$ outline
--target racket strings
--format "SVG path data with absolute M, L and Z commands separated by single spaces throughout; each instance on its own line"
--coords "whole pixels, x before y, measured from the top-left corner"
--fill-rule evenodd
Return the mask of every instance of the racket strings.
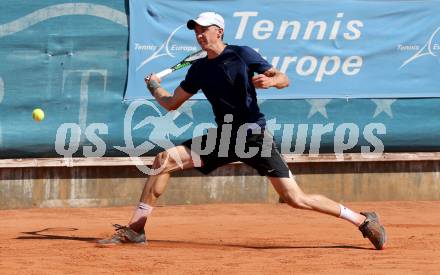
M 193 61 L 203 58 L 207 56 L 207 52 L 203 50 L 199 51 L 187 57 L 184 61 L 190 62 Z

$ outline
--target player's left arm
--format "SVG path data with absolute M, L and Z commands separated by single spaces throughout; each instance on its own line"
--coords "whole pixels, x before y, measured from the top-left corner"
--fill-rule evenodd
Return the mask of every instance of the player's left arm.
M 257 88 L 266 89 L 272 87 L 276 87 L 277 89 L 281 89 L 286 87 L 289 86 L 289 80 L 286 74 L 283 73 L 277 70 L 273 67 L 272 68 L 266 71 L 262 74 L 255 75 L 252 79 L 253 84 Z

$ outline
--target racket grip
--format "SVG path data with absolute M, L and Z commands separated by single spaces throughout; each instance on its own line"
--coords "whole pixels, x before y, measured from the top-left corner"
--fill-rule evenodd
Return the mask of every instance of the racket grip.
M 157 76 L 162 79 L 164 77 L 168 75 L 174 71 L 171 69 L 166 69 L 156 74 L 156 76 Z

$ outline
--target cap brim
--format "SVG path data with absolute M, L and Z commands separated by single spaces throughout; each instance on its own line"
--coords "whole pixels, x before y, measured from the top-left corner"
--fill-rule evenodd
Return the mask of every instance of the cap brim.
M 210 23 L 205 21 L 202 19 L 192 19 L 187 22 L 187 28 L 191 30 L 195 29 L 196 24 L 201 26 L 204 27 L 210 26 L 215 24 Z
M 195 21 L 191 19 L 191 21 L 190 19 L 187 23 L 187 27 L 189 30 L 193 30 L 195 27 L 196 23 Z

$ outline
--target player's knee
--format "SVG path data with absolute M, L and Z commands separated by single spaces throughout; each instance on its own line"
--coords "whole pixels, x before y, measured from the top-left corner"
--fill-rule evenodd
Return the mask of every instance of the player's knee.
M 308 204 L 307 206 L 307 201 L 304 195 L 300 195 L 294 194 L 291 192 L 285 192 L 287 193 L 283 194 L 282 199 L 289 205 L 295 208 L 304 209 L 309 209 Z
M 169 152 L 165 151 L 156 155 L 156 156 L 153 163 L 153 169 L 161 169 L 162 172 L 166 172 L 167 168 L 169 168 L 171 165 L 170 160 L 171 160 Z

